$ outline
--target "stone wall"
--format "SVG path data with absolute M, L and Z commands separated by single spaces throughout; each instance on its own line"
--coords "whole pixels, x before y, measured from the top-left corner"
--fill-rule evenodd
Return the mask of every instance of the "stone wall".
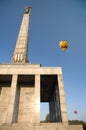
M 83 127 L 80 125 L 74 125 L 68 126 L 70 125 L 64 125 L 60 123 L 47 123 L 33 124 L 26 124 L 22 123 L 24 124 L 15 124 L 9 125 L 9 124 L 1 126 L 0 125 L 0 130 L 83 130 Z
M 83 130 L 83 126 L 81 125 L 70 125 L 69 129 L 70 127 L 70 130 Z
M 0 130 L 82 130 L 82 126 L 71 126 L 69 127 L 68 123 L 68 119 L 67 114 L 65 97 L 63 80 L 62 76 L 62 72 L 61 67 L 40 67 L 40 65 L 32 65 L 26 64 L 22 65 L 18 64 L 14 65 L 15 64 L 11 64 L 7 65 L 0 65 L 0 88 L 2 88 L 0 94 Z M 51 123 L 41 124 L 40 121 L 40 75 L 57 75 L 58 86 L 60 103 L 61 108 L 61 112 L 62 122 L 58 123 Z M 29 86 L 27 80 L 25 80 L 25 81 L 22 85 L 22 80 L 17 77 L 20 75 L 24 75 L 22 76 L 29 75 L 34 75 L 34 85 L 30 86 L 30 83 Z M 10 85 L 6 86 L 2 85 L 4 83 L 8 83 L 9 81 Z M 12 79 L 8 76 L 8 75 L 12 75 Z M 29 77 L 32 81 L 33 83 L 33 78 Z M 7 78 L 7 79 L 3 77 L 6 76 Z M 23 81 L 25 79 L 24 77 Z M 24 84 L 26 82 L 25 86 Z M 3 79 L 3 83 L 2 81 Z M 19 79 L 19 83 L 18 81 Z
M 8 113 L 8 109 L 10 98 L 10 87 L 2 87 L 0 98 L 0 123 L 5 123 L 6 121 L 6 120 Z
M 34 119 L 33 117 L 34 113 L 34 94 L 35 96 L 34 92 L 34 88 L 32 87 L 25 87 L 27 88 L 23 87 L 20 87 L 20 94 L 19 107 L 18 118 L 18 122 L 23 122 L 21 123 L 27 122 L 32 123 Z

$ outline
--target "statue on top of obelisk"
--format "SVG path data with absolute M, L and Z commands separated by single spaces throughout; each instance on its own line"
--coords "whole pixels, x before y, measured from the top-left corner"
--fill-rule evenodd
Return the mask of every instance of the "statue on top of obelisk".
M 12 59 L 12 63 L 27 63 L 28 61 L 27 51 L 28 49 L 28 38 L 29 28 L 30 18 L 30 14 L 32 7 L 31 6 L 27 6 L 23 17 L 20 29 L 16 44 L 16 45 L 13 55 Z

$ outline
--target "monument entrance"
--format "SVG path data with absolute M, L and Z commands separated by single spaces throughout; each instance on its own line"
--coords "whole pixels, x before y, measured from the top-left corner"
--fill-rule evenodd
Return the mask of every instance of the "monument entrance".
M 50 122 L 61 122 L 61 113 L 60 109 L 61 111 L 60 104 L 59 91 L 57 79 L 57 75 L 41 75 L 41 80 L 40 78 L 41 83 L 40 88 L 41 89 L 40 93 L 41 99 L 40 98 L 41 102 L 45 102 L 49 103 L 49 114 Z

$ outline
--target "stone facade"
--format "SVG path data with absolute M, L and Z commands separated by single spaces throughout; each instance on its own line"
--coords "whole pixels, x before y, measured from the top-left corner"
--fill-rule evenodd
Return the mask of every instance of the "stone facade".
M 21 124 L 17 123 L 19 124 L 14 124 L 10 125 L 8 124 L 2 125 L 0 126 L 0 130 L 83 130 L 83 127 L 80 125 L 76 125 L 66 126 L 61 123 L 56 123 L 58 124 L 55 123 L 51 124 L 53 123 L 48 123 L 44 124 L 46 123 L 35 124 L 31 125 L 33 124 L 29 124 L 25 123 Z
M 1 89 L 0 102 L 1 107 L 0 116 L 1 120 L 0 123 L 9 123 L 16 122 L 23 123 L 27 122 L 32 123 L 40 123 L 40 79 L 41 75 L 59 75 L 56 77 L 60 78 L 58 77 L 63 78 L 61 77 L 62 73 L 61 68 L 51 68 L 47 67 L 47 68 L 40 67 L 40 65 L 32 65 L 32 67 L 26 64 L 23 65 L 19 64 L 9 64 L 7 65 L 0 65 L 0 85 Z M 63 121 L 67 123 L 68 120 L 64 113 L 67 115 L 66 109 L 66 105 L 64 108 L 63 104 L 65 100 L 65 96 L 63 92 L 63 89 L 61 89 L 61 94 L 60 94 L 62 98 L 60 99 L 61 104 L 63 109 L 61 109 L 61 113 L 63 113 L 65 119 L 62 119 Z M 63 82 L 61 86 L 62 88 L 63 86 Z M 4 113 L 2 113 L 2 110 L 3 110 Z M 62 102 L 61 99 L 63 100 Z M 5 78 L 6 76 L 6 80 Z M 61 80 L 63 79 L 59 79 Z M 21 71 L 22 70 L 24 71 Z
M 0 130 L 74 130 L 79 129 L 77 130 L 82 130 L 82 126 L 69 126 L 67 113 L 65 97 L 63 80 L 61 67 L 43 67 L 42 68 L 40 64 L 31 64 L 27 63 L 27 55 L 28 39 L 29 23 L 31 7 L 27 7 L 24 15 L 20 29 L 20 30 L 16 45 L 12 59 L 12 63 L 10 64 L 0 64 Z M 47 102 L 49 103 L 50 121 L 52 123 L 40 123 L 40 102 Z
M 35 129 L 36 130 L 49 130 L 47 129 L 56 130 L 70 130 L 76 130 L 77 127 L 79 129 L 77 130 L 82 130 L 82 126 L 69 126 L 68 123 L 68 119 L 67 114 L 65 97 L 63 80 L 62 77 L 62 71 L 61 67 L 42 67 L 38 64 L 39 65 L 23 64 L 4 64 L 0 65 L 0 86 L 1 90 L 0 95 L 0 129 L 2 130 L 6 129 L 17 130 Z M 53 123 L 40 123 L 40 107 L 41 95 L 40 97 L 41 92 L 40 90 L 42 86 L 41 84 L 42 76 L 42 75 L 46 77 L 47 78 L 46 76 L 53 76 L 53 75 L 57 77 L 56 79 L 57 85 L 55 86 L 59 88 L 59 97 L 57 97 L 60 102 L 59 107 L 59 109 L 57 106 L 57 112 L 59 115 L 59 111 L 61 115 L 61 120 L 55 121 L 51 118 L 52 122 Z M 54 81 L 54 78 L 50 83 L 48 80 L 49 86 Z M 57 113 L 56 112 L 55 110 L 53 114 L 53 115 Z M 51 113 L 53 112 L 52 108 L 50 112 Z M 51 105 L 54 109 L 54 103 L 53 106 Z M 46 96 L 45 100 L 48 98 Z M 44 97 L 41 98 L 44 98 L 45 96 L 44 94 Z

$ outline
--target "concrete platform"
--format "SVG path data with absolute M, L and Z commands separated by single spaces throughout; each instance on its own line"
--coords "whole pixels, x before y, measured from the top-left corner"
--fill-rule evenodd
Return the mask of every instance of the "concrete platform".
M 4 124 L 0 126 L 0 130 L 83 130 L 83 129 L 82 125 L 64 125 L 61 123 L 42 123 L 36 124 L 22 123 L 15 123 L 11 124 Z

